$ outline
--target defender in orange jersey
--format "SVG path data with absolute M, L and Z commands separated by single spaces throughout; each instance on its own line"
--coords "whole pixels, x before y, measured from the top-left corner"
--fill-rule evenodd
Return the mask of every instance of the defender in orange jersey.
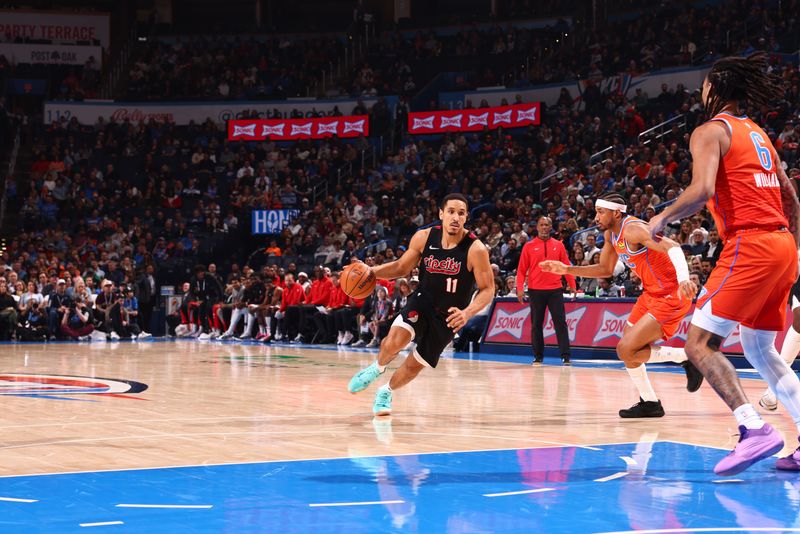
M 698 300 L 685 347 L 687 355 L 733 412 L 739 425 L 740 439 L 735 449 L 714 467 L 719 475 L 733 475 L 783 449 L 783 440 L 777 431 L 763 421 L 745 396 L 735 370 L 720 350 L 721 343 L 739 323 L 741 344 L 746 358 L 768 383 L 791 414 L 800 434 L 800 381 L 775 349 L 775 334 L 783 328 L 789 292 L 797 276 L 797 250 L 800 207 L 796 194 L 766 133 L 749 118 L 740 115 L 739 102 L 746 101 L 755 108 L 771 106 L 783 97 L 780 78 L 767 72 L 767 55 L 762 52 L 746 57 L 730 57 L 716 61 L 703 83 L 702 100 L 711 119 L 693 131 L 690 143 L 693 165 L 693 181 L 673 204 L 650 221 L 651 233 L 655 236 L 667 222 L 694 214 L 706 203 L 725 242 L 723 251 L 705 286 L 707 293 Z M 800 471 L 799 451 L 778 461 L 777 468 Z
M 628 319 L 626 328 L 616 348 L 617 355 L 625 363 L 627 371 L 640 394 L 640 400 L 630 408 L 618 411 L 622 418 L 659 417 L 664 416 L 664 410 L 647 376 L 645 363 L 676 362 L 683 366 L 687 376 L 687 389 L 694 393 L 703 382 L 702 374 L 689 362 L 683 349 L 653 345 L 656 341 L 672 338 L 690 308 L 697 289 L 689 278 L 688 266 L 678 244 L 666 238 L 652 239 L 647 223 L 635 217 L 626 215 L 627 207 L 623 198 L 616 194 L 607 194 L 596 201 L 596 222 L 604 234 L 605 239 L 599 264 L 587 266 L 569 266 L 557 261 L 546 261 L 539 263 L 543 271 L 585 277 L 606 278 L 611 276 L 618 258 L 635 271 L 642 281 L 644 292 L 638 299 Z

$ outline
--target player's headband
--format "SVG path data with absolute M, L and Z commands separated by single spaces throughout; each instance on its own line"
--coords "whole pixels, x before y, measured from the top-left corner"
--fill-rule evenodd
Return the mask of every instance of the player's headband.
M 595 207 L 601 207 L 606 209 L 619 211 L 623 213 L 627 213 L 627 206 L 623 204 L 618 203 L 609 201 L 602 199 L 598 199 L 595 203 Z

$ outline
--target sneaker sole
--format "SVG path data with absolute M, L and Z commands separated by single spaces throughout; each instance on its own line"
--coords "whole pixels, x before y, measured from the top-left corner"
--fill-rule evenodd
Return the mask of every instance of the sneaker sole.
M 375 416 L 386 416 L 391 415 L 391 409 L 382 409 L 376 412 L 373 412 Z
M 664 417 L 666 412 L 662 412 L 660 413 L 644 415 L 624 415 L 620 412 L 618 417 L 628 419 L 651 418 L 657 418 Z
M 720 471 L 714 470 L 714 473 L 721 476 L 730 476 L 735 475 L 744 471 L 754 464 L 760 461 L 770 457 L 782 450 L 784 446 L 783 441 L 781 443 L 761 453 L 757 456 L 751 459 L 736 465 L 724 471 Z
M 778 407 L 777 403 L 773 405 L 764 403 L 763 399 L 759 399 L 759 406 L 769 411 L 775 411 Z

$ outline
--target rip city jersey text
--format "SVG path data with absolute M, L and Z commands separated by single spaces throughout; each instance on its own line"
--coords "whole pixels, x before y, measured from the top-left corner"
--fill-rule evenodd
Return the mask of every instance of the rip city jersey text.
M 450 307 L 455 307 L 463 309 L 469 305 L 475 282 L 473 273 L 468 270 L 467 260 L 469 249 L 477 237 L 470 232 L 462 239 L 456 247 L 446 250 L 442 248 L 442 226 L 436 226 L 431 229 L 420 262 L 420 283 L 417 291 L 429 299 L 438 313 L 445 314 Z

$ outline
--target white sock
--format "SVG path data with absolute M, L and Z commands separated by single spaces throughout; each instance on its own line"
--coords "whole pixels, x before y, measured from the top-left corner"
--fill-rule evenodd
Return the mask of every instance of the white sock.
M 391 392 L 393 390 L 391 389 L 389 381 L 382 386 L 379 387 L 379 390 L 382 390 Z
M 387 366 L 385 365 L 380 365 L 377 359 L 375 362 L 375 363 L 379 371 L 382 373 L 384 372 Z
M 735 409 L 733 413 L 739 425 L 745 426 L 748 429 L 759 429 L 763 427 L 765 423 L 751 403 L 747 403 Z
M 688 360 L 684 348 L 650 345 L 651 353 L 648 363 L 656 363 L 671 362 L 680 363 Z
M 265 318 L 265 333 L 271 331 L 271 319 L 273 319 L 269 316 L 268 316 L 266 317 Z
M 643 401 L 654 402 L 658 401 L 658 397 L 654 391 L 648 377 L 646 370 L 646 366 L 643 364 L 635 368 L 626 368 L 627 371 L 630 377 L 637 389 Z
M 800 334 L 792 327 L 790 327 L 783 342 L 782 348 L 780 354 L 784 361 L 786 361 L 791 366 L 800 351 Z

